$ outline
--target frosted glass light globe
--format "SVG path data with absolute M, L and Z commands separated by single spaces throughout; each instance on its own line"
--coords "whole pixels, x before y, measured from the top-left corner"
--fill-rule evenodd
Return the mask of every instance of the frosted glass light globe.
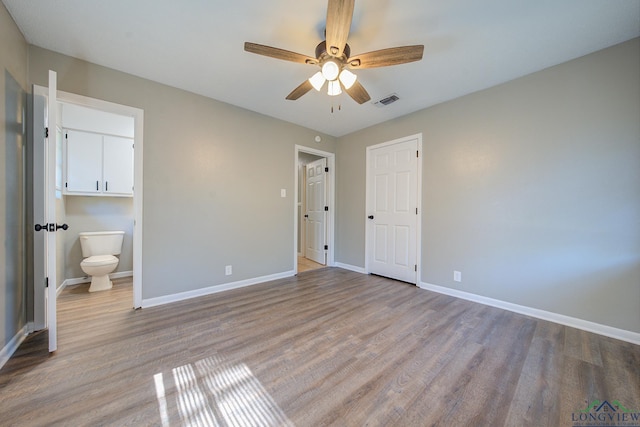
M 339 74 L 340 70 L 340 69 L 339 65 L 335 62 L 331 60 L 330 60 L 326 62 L 325 62 L 322 67 L 322 73 L 325 78 L 330 81 L 336 80 Z

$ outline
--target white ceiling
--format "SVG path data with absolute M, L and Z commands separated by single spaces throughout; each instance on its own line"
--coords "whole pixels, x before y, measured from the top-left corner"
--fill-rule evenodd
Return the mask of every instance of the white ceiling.
M 322 40 L 327 0 L 186 0 L 2 0 L 26 38 L 31 44 L 196 93 L 335 136 L 339 136 L 534 72 L 633 38 L 640 36 L 640 0 L 357 0 L 348 42 L 353 54 L 403 45 L 424 44 L 424 59 L 416 63 L 357 71 L 359 79 L 371 96 L 371 102 L 359 106 L 345 94 L 335 98 L 313 91 L 296 101 L 284 100 L 287 94 L 316 71 L 316 67 L 278 60 L 244 52 L 244 41 L 268 45 L 312 56 L 316 45 Z M 388 107 L 376 107 L 373 102 L 395 92 L 401 99 Z

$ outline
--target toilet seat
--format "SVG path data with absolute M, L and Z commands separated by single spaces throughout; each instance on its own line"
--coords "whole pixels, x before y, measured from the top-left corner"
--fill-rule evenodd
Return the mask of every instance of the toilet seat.
M 91 256 L 83 260 L 80 264 L 89 267 L 96 267 L 109 265 L 114 263 L 118 263 L 118 258 L 113 255 L 97 255 L 95 256 Z

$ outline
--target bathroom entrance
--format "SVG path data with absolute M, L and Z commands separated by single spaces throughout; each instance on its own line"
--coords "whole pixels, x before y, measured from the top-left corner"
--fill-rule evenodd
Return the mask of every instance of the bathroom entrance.
M 34 86 L 32 108 L 33 137 L 34 223 L 46 222 L 41 210 L 54 209 L 57 224 L 69 224 L 65 233 L 56 233 L 56 244 L 54 250 L 55 277 L 51 277 L 45 261 L 47 250 L 44 246 L 44 233 L 34 233 L 33 245 L 34 251 L 34 325 L 36 330 L 49 327 L 50 334 L 55 331 L 55 324 L 51 326 L 51 311 L 56 309 L 55 298 L 67 288 L 88 288 L 91 279 L 81 265 L 84 261 L 79 232 L 122 231 L 124 235 L 120 253 L 114 254 L 118 262 L 109 276 L 113 283 L 128 286 L 130 295 L 130 307 L 140 307 L 142 298 L 141 280 L 142 264 L 141 250 L 142 210 L 142 144 L 143 112 L 139 109 L 73 94 L 57 91 L 56 125 L 49 126 L 49 144 L 55 143 L 55 149 L 44 150 L 45 133 L 47 88 Z M 55 197 L 48 197 L 44 206 L 38 201 L 45 200 L 44 193 L 48 178 L 44 172 L 46 163 L 55 165 Z M 46 281 L 53 291 L 54 304 L 47 303 Z M 91 175 L 95 186 L 81 185 Z

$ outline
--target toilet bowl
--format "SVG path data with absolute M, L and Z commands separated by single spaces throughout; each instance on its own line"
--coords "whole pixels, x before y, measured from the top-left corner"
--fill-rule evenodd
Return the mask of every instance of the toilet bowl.
M 106 290 L 112 288 L 112 283 L 108 275 L 117 268 L 119 261 L 116 255 L 120 255 L 124 235 L 124 231 L 101 231 L 97 232 L 80 232 L 79 236 L 82 252 L 84 258 L 80 265 L 83 271 L 89 276 L 91 276 L 91 284 L 89 290 L 91 292 Z

